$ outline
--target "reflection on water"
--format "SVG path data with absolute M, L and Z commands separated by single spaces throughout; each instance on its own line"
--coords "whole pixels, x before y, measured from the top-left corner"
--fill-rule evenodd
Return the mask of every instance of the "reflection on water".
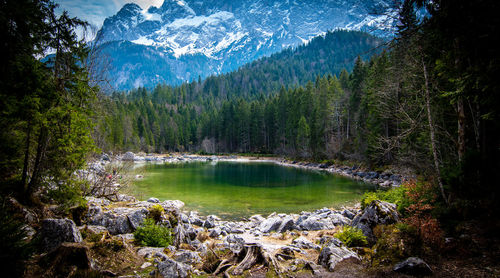
M 374 188 L 364 183 L 318 171 L 314 171 L 280 166 L 273 163 L 209 162 L 189 162 L 191 163 L 155 164 L 146 165 L 141 171 L 144 175 L 144 179 L 136 181 L 134 188 L 135 195 L 141 198 L 157 197 L 162 200 L 171 199 L 177 199 L 186 202 L 186 210 L 196 210 L 205 215 L 210 214 L 215 214 L 229 218 L 236 218 L 247 217 L 253 214 L 268 214 L 274 212 L 290 213 L 316 209 L 324 207 L 336 207 L 350 203 L 358 199 L 363 192 Z

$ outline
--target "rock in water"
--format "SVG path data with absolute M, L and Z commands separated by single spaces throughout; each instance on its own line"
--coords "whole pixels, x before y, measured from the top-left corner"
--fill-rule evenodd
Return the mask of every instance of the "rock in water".
M 179 263 L 169 258 L 168 257 L 165 261 L 161 262 L 158 263 L 158 272 L 161 277 L 170 278 L 176 278 L 178 277 L 183 278 L 188 277 L 188 274 L 190 270 L 189 266 L 182 263 Z
M 55 249 L 64 242 L 74 242 L 78 243 L 82 241 L 82 237 L 77 227 L 73 221 L 69 219 L 45 219 L 42 223 L 42 227 L 40 233 L 40 237 L 43 251 L 49 252 Z
M 320 254 L 318 258 L 318 263 L 326 268 L 330 271 L 334 271 L 337 264 L 342 262 L 348 260 L 355 262 L 360 262 L 360 259 L 356 253 L 343 246 L 341 247 L 337 246 L 336 244 L 332 243 L 322 249 Z
M 376 226 L 380 224 L 394 224 L 400 220 L 400 215 L 396 209 L 396 205 L 391 203 L 375 200 L 355 217 L 352 222 L 352 226 L 353 226 L 362 230 L 364 235 L 366 236 L 369 243 L 375 243 L 376 239 L 374 235 L 372 229 Z
M 394 269 L 392 269 L 396 272 L 405 274 L 409 275 L 420 276 L 432 275 L 432 271 L 428 264 L 423 261 L 422 259 L 415 257 L 409 257 L 409 258 L 395 265 Z
M 132 152 L 127 152 L 123 155 L 122 160 L 127 161 L 134 161 L 135 159 L 135 154 Z

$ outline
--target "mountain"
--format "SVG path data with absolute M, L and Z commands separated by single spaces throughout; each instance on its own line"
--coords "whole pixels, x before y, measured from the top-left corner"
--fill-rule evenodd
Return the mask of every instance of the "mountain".
M 293 0 L 165 0 L 162 6 L 143 9 L 135 4 L 127 4 L 115 15 L 106 19 L 98 35 L 101 50 L 104 55 L 110 58 L 111 68 L 109 78 L 117 89 L 128 89 L 141 86 L 151 87 L 160 82 L 173 85 L 203 77 L 232 71 L 247 63 L 290 47 L 294 47 L 308 42 L 316 36 L 323 35 L 329 30 L 338 29 L 363 30 L 379 36 L 386 37 L 391 35 L 398 2 L 393 0 Z

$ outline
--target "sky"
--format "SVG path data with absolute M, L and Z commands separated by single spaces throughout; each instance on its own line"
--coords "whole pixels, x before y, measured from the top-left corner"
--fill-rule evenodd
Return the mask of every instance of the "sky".
M 127 3 L 136 3 L 144 9 L 148 8 L 151 6 L 155 6 L 160 7 L 164 0 L 55 0 L 53 1 L 59 5 L 58 12 L 62 12 L 62 10 L 67 10 L 70 16 L 77 17 L 90 23 L 98 28 L 102 26 L 104 19 L 115 14 Z

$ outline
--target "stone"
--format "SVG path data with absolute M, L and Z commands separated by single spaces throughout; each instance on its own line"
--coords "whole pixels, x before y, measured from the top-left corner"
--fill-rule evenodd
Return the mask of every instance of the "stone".
M 108 232 L 108 231 L 105 227 L 101 226 L 91 225 L 87 225 L 89 226 L 86 226 L 87 231 L 88 231 L 94 234 L 100 234 Z
M 202 227 L 204 223 L 205 222 L 201 219 L 199 217 L 196 213 L 192 212 L 190 212 L 189 217 L 189 223 L 190 223 L 194 225 Z
M 371 204 L 366 207 L 362 212 L 358 213 L 352 221 L 352 226 L 361 229 L 363 233 L 367 238 L 368 242 L 372 244 L 376 242 L 376 239 L 373 233 L 373 228 L 380 224 L 384 224 L 384 225 L 397 223 L 400 219 L 400 215 L 396 209 L 396 205 L 384 201 L 374 200 Z
M 349 210 L 345 209 L 346 210 L 343 210 L 341 214 L 343 214 L 341 215 L 351 220 L 355 217 L 355 214 Z
M 102 153 L 101 160 L 106 161 L 110 161 L 110 158 L 108 154 L 104 153 L 103 155 Z
M 288 231 L 293 230 L 295 226 L 293 217 L 289 216 L 286 216 L 282 221 L 282 222 L 277 230 L 277 232 L 282 233 L 286 231 Z
M 141 265 L 141 269 L 144 269 L 149 267 L 153 265 L 152 264 L 151 262 L 146 262 Z
M 146 259 L 158 258 L 162 258 L 166 257 L 166 253 L 165 255 L 164 250 L 166 248 L 160 247 L 142 247 L 137 250 L 137 255 Z
M 334 271 L 335 267 L 340 263 L 348 260 L 352 262 L 359 262 L 361 261 L 357 254 L 346 247 L 339 247 L 332 243 L 332 244 L 326 246 L 322 249 L 320 254 L 318 258 L 318 263 L 326 268 L 331 272 Z
M 127 215 L 128 219 L 133 230 L 135 230 L 142 224 L 144 220 L 147 216 L 149 212 L 147 209 L 143 208 L 138 210 L 137 210 Z
M 77 227 L 73 221 L 69 219 L 44 219 L 42 222 L 42 227 L 40 231 L 40 237 L 42 249 L 46 252 L 49 252 L 55 249 L 64 242 L 73 242 L 77 243 L 82 242 L 82 237 Z
M 122 160 L 127 161 L 134 161 L 135 159 L 135 154 L 132 152 L 127 152 L 122 156 Z
M 180 210 L 184 205 L 184 203 L 182 201 L 178 200 L 168 200 L 161 202 L 161 204 L 165 210 L 165 211 Z
M 208 232 L 209 232 L 209 236 L 212 238 L 217 238 L 221 235 L 221 231 L 222 232 L 220 228 L 212 228 L 214 229 L 209 229 Z
M 201 258 L 197 252 L 189 251 L 181 251 L 173 255 L 175 261 L 182 263 L 193 265 L 201 262 Z
M 416 257 L 410 257 L 405 260 L 395 265 L 393 270 L 396 272 L 409 275 L 418 276 L 425 276 L 432 275 L 433 271 L 432 270 L 427 263 L 421 259 Z
M 248 219 L 251 221 L 259 225 L 264 221 L 265 221 L 265 218 L 262 216 L 258 214 L 257 215 L 253 215 Z
M 282 219 L 278 217 L 272 217 L 267 219 L 260 224 L 259 230 L 264 233 L 268 233 L 272 231 L 276 231 L 280 226 L 282 222 Z
M 117 235 L 117 237 L 123 240 L 125 240 L 130 241 L 135 239 L 134 234 L 132 233 L 129 233 L 125 234 L 121 234 Z
M 176 261 L 169 258 L 168 257 L 165 261 L 161 262 L 159 262 L 157 267 L 158 271 L 158 273 L 161 277 L 168 278 L 176 278 L 178 277 L 183 278 L 188 277 L 189 273 L 191 269 L 188 265 L 182 263 L 176 262 Z
M 215 217 L 214 217 L 211 215 L 209 215 L 203 224 L 203 227 L 208 229 L 209 228 L 214 228 L 215 226 Z
M 321 247 L 313 243 L 306 238 L 302 236 L 300 236 L 292 241 L 292 244 L 299 248 L 304 249 L 313 249 L 320 250 L 321 248 Z
M 330 218 L 326 218 L 322 219 L 316 215 L 311 215 L 297 225 L 301 230 L 307 231 L 324 230 L 328 229 L 329 230 L 334 228 L 334 225 Z
M 148 199 L 147 202 L 154 203 L 160 203 L 160 200 L 158 198 L 152 197 Z

